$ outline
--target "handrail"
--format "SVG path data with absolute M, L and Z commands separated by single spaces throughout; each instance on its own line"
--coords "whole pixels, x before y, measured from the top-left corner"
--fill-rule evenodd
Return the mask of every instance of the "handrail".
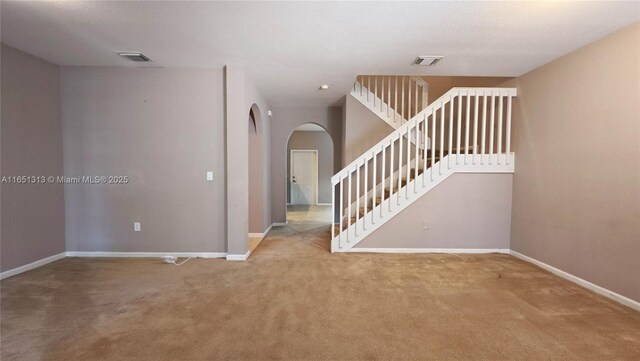
M 512 98 L 517 96 L 517 88 L 481 88 L 459 87 L 450 90 L 416 114 L 425 102 L 413 102 L 413 111 L 403 114 L 415 114 L 402 125 L 394 124 L 397 128 L 332 177 L 332 214 L 340 220 L 339 224 L 332 228 L 332 251 L 348 249 L 445 178 L 456 172 L 513 172 L 514 155 L 510 150 Z M 352 94 L 380 116 L 387 115 L 387 120 L 396 121 L 380 110 L 390 108 L 388 104 L 377 104 L 383 99 L 371 94 L 367 88 L 367 94 Z M 411 79 L 410 87 L 420 87 L 417 81 Z M 377 102 L 374 107 L 369 102 Z M 419 93 L 411 92 L 412 97 Z
M 448 91 L 402 125 L 369 149 L 359 157 L 354 160 L 337 173 L 332 176 L 331 180 L 333 187 L 338 183 L 341 175 L 348 175 L 349 169 L 354 168 L 364 160 L 369 158 L 366 156 L 372 152 L 378 153 L 377 149 L 389 143 L 392 139 L 396 139 L 401 133 L 406 133 L 408 128 L 415 126 L 415 122 L 419 117 L 423 117 L 427 114 L 429 114 L 434 110 L 438 110 L 451 100 L 452 95 L 474 96 L 479 94 L 485 95 L 489 92 L 491 96 L 501 95 L 506 96 L 517 96 L 517 88 L 494 88 L 454 87 Z

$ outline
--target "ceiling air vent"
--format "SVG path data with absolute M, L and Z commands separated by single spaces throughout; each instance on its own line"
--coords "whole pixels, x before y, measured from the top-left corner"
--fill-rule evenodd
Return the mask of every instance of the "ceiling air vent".
M 117 52 L 117 54 L 132 61 L 139 62 L 148 62 L 151 60 L 140 52 Z
M 425 66 L 432 66 L 436 64 L 441 60 L 443 59 L 443 56 L 417 56 L 419 57 L 415 60 L 414 65 Z

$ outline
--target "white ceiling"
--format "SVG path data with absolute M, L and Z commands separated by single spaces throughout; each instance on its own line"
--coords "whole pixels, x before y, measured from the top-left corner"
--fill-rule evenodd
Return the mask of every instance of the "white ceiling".
M 297 105 L 322 106 L 333 104 L 347 92 L 356 74 L 383 74 L 517 76 L 524 73 L 640 19 L 640 2 L 393 2 L 159 2 L 87 2 L 65 1 L 41 2 L 1 2 L 1 34 L 3 42 L 61 65 L 142 66 L 119 58 L 114 51 L 141 51 L 154 62 L 143 66 L 180 67 L 208 67 L 235 64 L 243 65 L 273 106 Z M 432 68 L 410 66 L 417 55 L 444 55 L 445 59 Z M 321 84 L 331 84 L 331 89 L 324 91 L 317 90 Z

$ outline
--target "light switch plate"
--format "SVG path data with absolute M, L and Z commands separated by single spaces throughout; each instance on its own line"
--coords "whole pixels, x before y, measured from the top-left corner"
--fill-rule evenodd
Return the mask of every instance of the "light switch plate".
M 206 177 L 207 181 L 213 181 L 213 172 L 209 171 L 206 173 Z
M 141 231 L 141 226 L 140 222 L 134 222 L 134 231 Z

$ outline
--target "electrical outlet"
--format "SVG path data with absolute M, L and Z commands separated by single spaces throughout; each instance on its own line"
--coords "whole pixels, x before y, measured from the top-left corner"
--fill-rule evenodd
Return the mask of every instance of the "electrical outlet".
M 138 232 L 141 231 L 141 223 L 139 222 L 134 222 L 134 231 Z
M 213 172 L 209 171 L 206 173 L 206 177 L 207 181 L 213 181 Z

